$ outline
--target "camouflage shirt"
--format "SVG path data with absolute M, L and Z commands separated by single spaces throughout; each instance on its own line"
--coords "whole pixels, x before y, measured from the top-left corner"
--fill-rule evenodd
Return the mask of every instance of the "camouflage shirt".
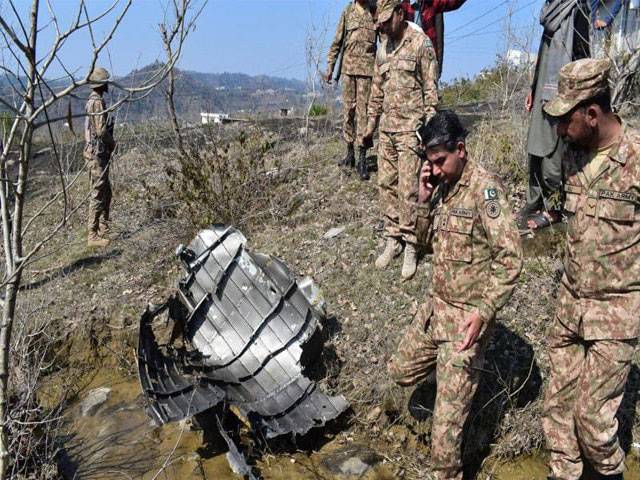
M 86 105 L 86 113 L 88 114 L 85 119 L 85 145 L 84 154 L 85 158 L 94 158 L 99 155 L 110 154 L 115 145 L 112 134 L 109 128 L 108 115 L 105 111 L 106 105 L 102 96 L 94 91 L 90 95 Z
M 399 45 L 394 46 L 389 38 L 384 40 L 377 54 L 371 93 L 368 110 L 368 115 L 372 126 L 380 119 L 380 130 L 386 132 L 404 132 L 415 131 L 435 113 L 438 102 L 437 84 L 438 68 L 434 50 L 429 39 L 415 24 L 409 23 L 404 36 Z
M 332 73 L 341 50 L 343 51 L 342 74 L 372 77 L 376 52 L 376 42 L 377 36 L 376 27 L 373 15 L 370 10 L 352 3 L 346 7 L 341 16 L 337 27 L 335 37 L 328 54 L 328 71 Z
M 569 316 L 582 321 L 581 329 L 586 339 L 636 338 L 640 324 L 637 317 L 640 306 L 640 131 L 626 128 L 618 145 L 614 146 L 589 182 L 582 170 L 591 157 L 589 152 L 570 149 L 564 159 L 567 178 L 565 184 L 565 209 L 570 216 L 569 220 L 562 282 L 570 296 L 579 304 L 579 311 Z
M 434 334 L 440 339 L 460 338 L 459 329 L 464 319 L 459 314 L 449 315 L 445 312 L 460 309 L 467 311 L 477 311 L 485 323 L 491 323 L 496 313 L 509 299 L 517 283 L 522 266 L 522 252 L 519 235 L 503 185 L 499 178 L 472 162 L 468 162 L 460 178 L 452 188 L 442 184 L 437 187 L 430 202 L 419 207 L 419 222 L 427 222 L 423 226 L 433 247 L 433 269 L 431 287 L 435 317 Z M 438 315 L 439 305 L 458 307 L 454 309 L 440 308 L 444 314 Z

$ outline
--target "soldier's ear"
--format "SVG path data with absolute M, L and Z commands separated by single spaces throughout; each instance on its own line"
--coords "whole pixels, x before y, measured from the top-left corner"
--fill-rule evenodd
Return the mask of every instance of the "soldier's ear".
M 466 145 L 464 141 L 458 141 L 456 145 L 456 152 L 459 158 L 463 159 L 466 155 Z
M 603 113 L 599 106 L 595 103 L 588 106 L 585 110 L 585 118 L 590 127 L 594 127 L 596 126 L 600 117 L 602 117 Z

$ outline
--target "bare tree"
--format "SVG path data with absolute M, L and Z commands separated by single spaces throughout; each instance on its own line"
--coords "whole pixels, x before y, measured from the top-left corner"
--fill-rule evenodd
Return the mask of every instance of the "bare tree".
M 164 22 L 159 25 L 160 32 L 165 53 L 168 62 L 176 56 L 175 46 L 181 47 L 186 37 L 195 26 L 195 22 L 206 5 L 208 0 L 203 0 L 188 20 L 185 16 L 195 5 L 194 0 L 172 0 L 170 11 L 165 14 Z M 168 76 L 167 86 L 164 92 L 171 123 L 174 133 L 179 153 L 184 157 L 186 154 L 183 139 L 175 107 L 174 99 L 176 75 L 175 69 L 169 69 Z
M 51 0 L 32 0 L 27 14 L 21 14 L 20 2 L 10 0 L 2 5 L 7 9 L 0 18 L 0 70 L 7 84 L 0 89 L 0 107 L 9 116 L 10 122 L 4 134 L 0 158 L 0 208 L 4 275 L 0 284 L 4 291 L 0 329 L 0 478 L 5 479 L 9 455 L 7 431 L 9 369 L 10 363 L 9 350 L 16 313 L 17 301 L 24 269 L 36 260 L 48 243 L 81 207 L 82 203 L 72 206 L 67 200 L 68 187 L 77 180 L 79 174 L 69 180 L 64 174 L 52 129 L 54 124 L 84 114 L 72 114 L 70 107 L 66 115 L 52 113 L 64 110 L 62 106 L 89 84 L 88 77 L 114 37 L 130 9 L 133 0 L 115 0 L 103 11 L 91 13 L 86 0 L 80 0 L 69 25 L 63 26 L 54 6 L 58 3 Z M 46 204 L 27 218 L 25 215 L 34 135 L 39 129 L 43 130 L 50 144 L 59 179 L 59 188 Z M 143 98 L 171 72 L 180 54 L 187 33 L 182 27 L 190 1 L 173 2 L 177 28 L 168 61 L 131 85 L 123 85 L 115 81 L 111 84 L 120 92 L 120 99 L 107 109 L 112 112 L 122 104 Z M 71 39 L 84 36 L 90 39 L 92 50 L 89 67 L 84 75 L 78 78 L 62 57 L 62 49 Z M 49 231 L 36 231 L 35 221 L 46 212 L 59 218 Z M 47 28 L 54 32 L 51 44 L 43 44 L 40 33 Z M 53 81 L 49 79 L 53 65 L 65 73 L 63 78 Z M 97 35 L 96 26 L 109 24 L 104 35 Z

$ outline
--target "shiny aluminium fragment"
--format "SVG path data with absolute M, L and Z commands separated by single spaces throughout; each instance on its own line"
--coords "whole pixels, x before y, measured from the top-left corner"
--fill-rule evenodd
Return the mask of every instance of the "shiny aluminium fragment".
M 304 374 L 303 357 L 318 346 L 321 321 L 325 317 L 324 302 L 315 284 L 308 277 L 299 281 L 283 262 L 273 257 L 249 251 L 245 237 L 233 227 L 216 226 L 200 232 L 187 247 L 179 246 L 176 252 L 186 271 L 178 286 L 178 295 L 159 307 L 149 307 L 141 318 L 138 357 L 139 376 L 150 416 L 159 424 L 180 420 L 208 409 L 222 402 L 235 408 L 254 430 L 269 438 L 289 433 L 300 436 L 338 416 L 349 407 L 344 396 L 329 396 Z M 164 321 L 174 325 L 169 340 L 160 340 L 155 328 Z

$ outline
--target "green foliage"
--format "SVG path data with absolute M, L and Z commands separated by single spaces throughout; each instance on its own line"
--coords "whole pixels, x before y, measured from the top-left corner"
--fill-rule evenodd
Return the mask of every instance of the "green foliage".
M 489 116 L 484 120 L 478 123 L 468 140 L 468 147 L 474 158 L 487 167 L 487 169 L 499 175 L 512 190 L 524 188 L 527 180 L 527 171 L 525 163 L 527 158 L 525 148 L 526 140 L 527 120 L 517 115 L 506 115 L 496 118 Z
M 472 79 L 464 78 L 456 78 L 452 81 L 441 85 L 441 102 L 447 106 L 453 106 L 462 104 L 482 102 L 493 100 L 501 94 L 501 90 L 506 84 L 512 88 L 522 86 L 523 79 L 528 77 L 523 73 L 522 67 L 515 67 L 504 61 L 498 61 L 496 65 L 492 68 L 484 69 Z M 519 82 L 522 85 L 514 85 Z
M 237 227 L 244 227 L 250 219 L 254 220 L 268 213 L 273 198 L 275 185 L 284 181 L 278 160 L 267 157 L 273 146 L 273 142 L 258 130 L 241 130 L 231 140 L 223 141 L 218 138 L 214 129 L 204 128 L 185 140 L 185 152 L 178 155 L 178 168 L 168 167 L 166 171 L 169 178 L 169 187 L 196 227 L 204 227 L 217 223 L 232 224 Z
M 328 112 L 328 107 L 324 105 L 313 103 L 309 109 L 309 117 L 318 117 L 326 115 Z

